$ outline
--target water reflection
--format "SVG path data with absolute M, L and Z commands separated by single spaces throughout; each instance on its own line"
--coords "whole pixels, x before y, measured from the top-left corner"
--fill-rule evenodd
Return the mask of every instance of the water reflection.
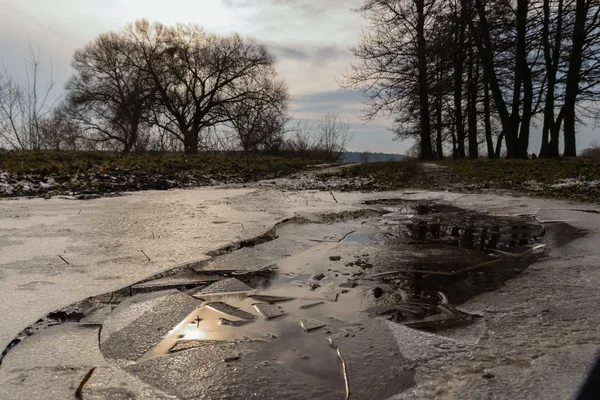
M 528 251 L 543 242 L 547 233 L 543 226 L 531 220 L 493 217 L 435 205 L 397 205 L 415 216 L 396 224 L 382 227 L 373 223 L 365 225 L 360 221 L 331 224 L 288 224 L 277 234 L 300 235 L 305 240 L 315 240 L 315 245 L 311 249 L 279 260 L 275 268 L 238 273 L 235 278 L 252 288 L 254 292 L 233 294 L 221 293 L 204 298 L 205 302 L 169 333 L 167 337 L 144 356 L 144 360 L 192 348 L 203 341 L 230 341 L 256 352 L 265 359 L 316 377 L 330 379 L 333 385 L 344 385 L 337 355 L 328 344 L 326 338 L 364 320 L 368 316 L 383 317 L 414 328 L 432 331 L 470 322 L 477 318 L 454 308 L 475 296 L 489 290 L 494 290 L 525 269 L 530 262 Z M 287 313 L 270 321 L 257 312 L 257 303 L 275 303 Z M 363 249 L 376 247 L 392 255 L 373 265 L 364 261 Z M 308 333 L 299 320 L 316 320 L 315 326 L 326 324 Z M 267 296 L 276 296 L 288 298 L 285 302 L 270 302 Z M 357 288 L 339 287 L 348 282 L 357 284 Z M 354 258 L 360 262 L 333 261 L 341 258 L 346 260 Z

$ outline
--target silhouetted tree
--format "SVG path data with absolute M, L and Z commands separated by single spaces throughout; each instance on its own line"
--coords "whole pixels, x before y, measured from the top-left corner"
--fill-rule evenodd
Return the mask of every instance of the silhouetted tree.
M 279 147 L 282 140 L 288 118 L 287 113 L 289 97 L 287 87 L 283 81 L 276 80 L 272 77 L 267 77 L 263 80 L 251 83 L 260 87 L 257 94 L 241 101 L 231 104 L 227 108 L 231 125 L 238 137 L 242 148 L 246 153 L 259 150 L 272 151 Z
M 583 91 L 589 92 L 600 85 L 598 70 L 600 66 L 600 4 L 597 0 L 576 0 L 574 21 L 566 82 L 564 108 L 564 157 L 573 157 L 577 156 L 576 147 L 576 105 Z
M 92 133 L 94 139 L 100 142 L 117 142 L 123 153 L 128 153 L 137 145 L 141 129 L 148 128 L 151 109 L 153 105 L 156 92 L 151 77 L 132 62 L 141 59 L 140 50 L 135 42 L 125 35 L 114 33 L 102 34 L 81 49 L 76 51 L 73 57 L 72 66 L 75 72 L 67 84 L 67 98 L 70 103 L 74 118 L 80 122 L 88 132 Z
M 226 111 L 228 107 L 259 95 L 263 89 L 258 85 L 251 85 L 247 83 L 258 80 L 265 75 L 275 75 L 274 66 L 275 60 L 265 47 L 250 39 L 244 38 L 238 35 L 220 36 L 208 34 L 196 25 L 178 25 L 171 27 L 143 20 L 131 25 L 126 29 L 126 34 L 134 40 L 142 51 L 141 63 L 136 60 L 137 67 L 153 80 L 157 96 L 155 123 L 181 140 L 186 153 L 197 153 L 202 133 L 219 124 L 231 121 L 231 114 Z
M 399 138 L 418 138 L 422 159 L 429 159 L 435 153 L 440 157 L 444 146 L 450 143 L 454 158 L 466 157 L 465 140 L 469 142 L 468 153 L 471 158 L 479 157 L 479 143 L 485 143 L 489 157 L 500 157 L 504 141 L 508 158 L 528 158 L 531 128 L 537 118 L 543 119 L 541 157 L 558 156 L 560 130 L 564 121 L 565 156 L 575 156 L 575 128 L 578 117 L 599 115 L 593 107 L 600 101 L 600 3 L 596 0 L 365 0 L 359 11 L 366 17 L 367 26 L 358 45 L 352 49 L 357 60 L 346 75 L 342 86 L 362 91 L 365 95 L 364 118 L 370 119 L 379 114 L 392 116 L 394 123 L 393 131 Z M 435 141 L 435 152 L 431 149 L 432 137 Z
M 428 36 L 435 21 L 437 0 L 366 0 L 363 6 L 357 10 L 364 15 L 368 23 L 368 27 L 361 36 L 360 43 L 352 49 L 357 60 L 344 78 L 343 86 L 363 92 L 366 98 L 362 116 L 366 119 L 371 119 L 380 114 L 394 116 L 396 124 L 394 131 L 401 137 L 417 136 L 420 143 L 421 159 L 428 160 L 433 158 L 431 135 L 430 106 L 429 95 Z
M 369 163 L 371 156 L 371 152 L 369 151 L 365 151 L 360 154 L 360 162 L 363 163 Z

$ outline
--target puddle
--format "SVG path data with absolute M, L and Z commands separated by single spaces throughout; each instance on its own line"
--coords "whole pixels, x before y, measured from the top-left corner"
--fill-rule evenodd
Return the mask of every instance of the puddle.
M 251 348 L 267 360 L 302 373 L 327 378 L 335 388 L 345 385 L 338 355 L 327 339 L 333 335 L 340 335 L 368 322 L 368 318 L 385 318 L 421 330 L 436 331 L 468 325 L 481 317 L 462 312 L 455 307 L 483 292 L 496 289 L 525 269 L 544 242 L 548 230 L 534 220 L 492 217 L 451 207 L 397 204 L 390 201 L 380 204 L 415 215 L 402 222 L 383 224 L 379 218 L 347 220 L 329 224 L 289 222 L 278 227 L 276 234 L 283 244 L 288 237 L 314 242 L 311 248 L 278 260 L 267 275 L 250 272 L 235 277 L 237 286 L 252 293 L 222 293 L 216 299 L 210 289 L 202 289 L 210 296 L 160 343 L 143 356 L 140 362 L 162 357 L 202 341 L 218 341 L 235 342 L 242 348 Z
M 394 238 L 394 237 L 391 233 L 381 232 L 375 232 L 371 233 L 352 233 L 347 236 L 344 240 L 344 242 L 353 242 L 365 244 L 375 243 L 379 243 L 387 239 Z
M 583 234 L 565 223 L 543 225 L 530 218 L 501 218 L 475 213 L 449 206 L 394 200 L 379 200 L 368 204 L 385 207 L 387 214 L 410 214 L 410 218 L 395 220 L 376 215 L 357 214 L 357 219 L 330 219 L 330 223 L 286 222 L 254 241 L 241 242 L 214 252 L 212 260 L 195 264 L 155 283 L 145 281 L 144 290 L 171 285 L 201 301 L 200 305 L 175 327 L 169 326 L 170 332 L 158 343 L 153 343 L 137 362 L 141 364 L 157 358 L 184 355 L 206 343 L 223 342 L 234 343 L 239 352 L 226 360 L 233 365 L 244 361 L 244 353 L 251 350 L 258 358 L 295 372 L 323 380 L 333 390 L 345 391 L 347 383 L 339 354 L 362 354 L 369 346 L 348 349 L 343 346 L 357 329 L 372 327 L 374 317 L 387 319 L 420 330 L 437 331 L 469 325 L 481 317 L 463 312 L 456 307 L 473 297 L 501 286 L 524 270 L 547 246 L 551 249 L 565 244 Z M 377 354 L 382 363 L 398 364 L 397 355 L 387 351 Z M 226 257 L 246 248 L 251 246 L 253 257 L 239 259 Z M 244 270 L 227 266 L 228 260 L 247 264 Z M 275 259 L 267 267 L 252 264 L 254 255 L 263 264 Z M 378 376 L 378 370 L 365 368 L 364 374 Z M 190 279 L 190 274 L 200 277 L 211 273 L 211 278 Z M 331 346 L 330 337 L 338 337 L 337 346 Z M 277 246 L 290 246 L 290 252 Z M 403 371 L 405 382 L 411 381 Z M 178 273 L 188 280 L 179 280 Z

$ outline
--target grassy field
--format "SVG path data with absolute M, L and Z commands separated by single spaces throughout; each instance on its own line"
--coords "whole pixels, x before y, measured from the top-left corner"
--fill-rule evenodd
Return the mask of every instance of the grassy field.
M 70 192 L 87 193 L 103 193 L 138 190 L 161 189 L 210 185 L 224 183 L 241 183 L 284 176 L 309 168 L 315 161 L 255 155 L 243 156 L 204 155 L 186 156 L 181 154 L 120 156 L 96 152 L 9 152 L 0 154 L 0 197 L 4 196 L 62 194 Z
M 72 193 L 79 194 L 102 194 L 128 191 L 193 187 L 231 183 L 243 183 L 286 176 L 311 168 L 315 161 L 254 155 L 207 155 L 185 156 L 181 154 L 121 156 L 95 152 L 0 152 L 0 197 L 25 196 L 43 196 Z M 581 158 L 554 160 L 464 160 L 435 162 L 440 168 L 431 168 L 415 162 L 383 162 L 363 164 L 342 168 L 334 172 L 317 175 L 318 179 L 328 184 L 333 178 L 344 182 L 336 186 L 337 190 L 379 191 L 411 188 L 433 190 L 448 190 L 468 192 L 478 192 L 496 189 L 506 189 L 531 195 L 600 203 L 600 159 Z
M 529 181 L 534 181 L 544 184 L 554 184 L 562 180 L 573 179 L 588 182 L 600 179 L 600 160 L 594 159 L 558 159 L 556 160 L 463 160 L 438 162 L 439 165 L 447 166 L 460 177 L 464 179 L 478 181 L 493 181 L 499 184 L 502 183 L 506 185 L 523 184 Z
M 234 174 L 236 176 L 245 176 L 250 175 L 267 176 L 290 173 L 298 171 L 315 162 L 306 160 L 254 155 L 243 156 L 197 155 L 192 156 L 179 154 L 151 155 L 147 154 L 124 156 L 95 152 L 8 152 L 0 154 L 0 170 L 17 174 L 69 174 L 89 170 L 96 172 L 113 170 L 134 170 L 152 172 L 179 171 Z
M 578 159 L 536 160 L 469 160 L 440 162 L 439 164 L 447 166 L 460 181 L 475 185 L 489 185 L 494 188 L 511 189 L 538 196 L 567 199 L 588 202 L 600 202 L 600 159 Z
M 413 188 L 435 190 L 480 191 L 490 189 L 507 189 L 532 195 L 589 202 L 600 202 L 600 159 L 562 159 L 558 160 L 455 160 L 436 162 L 435 164 L 444 168 L 423 168 L 420 164 L 408 162 L 387 162 L 357 165 L 340 171 L 336 175 L 344 178 L 369 179 L 369 183 L 355 188 L 359 190 L 387 190 Z

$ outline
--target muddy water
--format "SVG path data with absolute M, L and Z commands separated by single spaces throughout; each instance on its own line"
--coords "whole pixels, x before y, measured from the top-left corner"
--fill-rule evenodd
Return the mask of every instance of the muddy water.
M 211 293 L 208 287 L 201 292 L 194 288 L 187 292 L 204 302 L 162 340 L 138 361 L 143 362 L 176 354 L 201 342 L 233 342 L 238 344 L 241 359 L 245 351 L 253 351 L 260 358 L 318 380 L 336 390 L 342 390 L 348 382 L 337 350 L 330 345 L 329 337 L 352 337 L 357 329 L 366 329 L 373 317 L 385 318 L 418 329 L 437 331 L 469 324 L 479 317 L 461 311 L 455 307 L 482 292 L 496 289 L 525 269 L 543 250 L 545 244 L 552 246 L 565 244 L 555 238 L 565 226 L 556 224 L 545 227 L 530 218 L 498 218 L 449 207 L 387 202 L 379 202 L 386 214 L 378 218 L 365 218 L 327 224 L 305 223 L 288 223 L 278 227 L 277 236 L 283 247 L 287 238 L 311 243 L 310 249 L 279 259 L 266 270 L 227 275 L 239 281 L 240 291 L 233 293 Z M 386 363 L 398 363 L 398 356 L 386 348 L 374 349 L 366 342 L 355 348 L 341 348 L 340 352 L 377 354 Z M 255 295 L 285 297 L 273 302 Z M 283 315 L 267 318 L 271 309 Z M 372 398 L 384 398 L 384 393 L 372 392 Z M 363 372 L 377 376 L 376 370 Z
M 289 297 L 293 300 L 275 303 L 288 314 L 268 320 L 257 312 L 255 305 L 260 302 L 243 294 L 213 296 L 198 309 L 193 312 L 160 343 L 143 357 L 142 361 L 166 354 L 181 340 L 203 340 L 236 341 L 244 344 L 244 348 L 253 349 L 266 360 L 270 360 L 276 364 L 291 366 L 300 373 L 329 382 L 331 386 L 344 388 L 344 381 L 340 361 L 337 354 L 328 341 L 329 336 L 357 326 L 361 310 L 365 308 L 366 302 L 358 289 L 341 295 L 337 286 L 348 279 L 324 278 L 320 281 L 311 278 L 330 269 L 329 254 L 338 243 L 325 242 L 308 251 L 278 262 L 276 273 L 260 277 L 237 277 L 254 287 L 261 287 L 255 293 L 273 296 Z M 210 305 L 214 302 L 223 302 L 247 312 L 255 314 L 255 319 L 246 321 L 233 315 L 215 311 Z M 300 324 L 300 320 L 317 320 L 327 325 L 321 328 L 306 332 Z M 318 288 L 312 289 L 309 284 L 321 284 Z M 234 326 L 224 323 L 223 319 L 234 322 Z M 328 236 L 328 241 L 334 236 Z

